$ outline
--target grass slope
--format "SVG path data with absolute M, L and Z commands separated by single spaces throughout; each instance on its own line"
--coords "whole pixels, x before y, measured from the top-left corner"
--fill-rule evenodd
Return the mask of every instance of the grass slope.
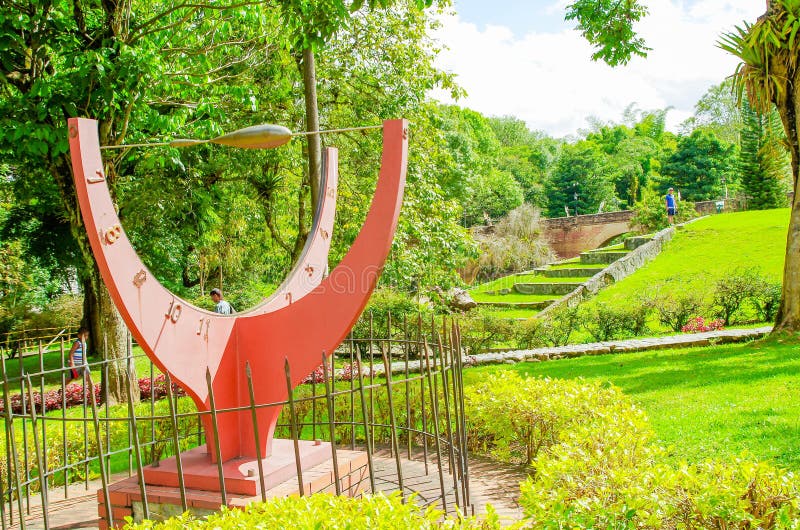
M 537 363 L 524 363 L 473 368 L 463 372 L 466 385 L 486 378 L 486 374 L 506 370 L 514 370 L 527 375 L 569 379 L 579 377 L 611 383 L 618 386 L 646 412 L 660 440 L 670 448 L 674 460 L 696 461 L 721 456 L 737 456 L 749 451 L 754 457 L 800 472 L 800 349 L 797 345 L 763 342 L 743 345 L 729 345 L 697 349 L 667 350 L 577 358 Z
M 733 269 L 757 266 L 765 274 L 775 281 L 781 281 L 789 216 L 789 209 L 772 210 L 741 212 L 711 216 L 688 225 L 680 230 L 657 258 L 632 275 L 600 292 L 594 301 L 616 304 L 627 304 L 638 295 L 656 290 L 661 283 L 669 281 L 676 282 L 683 289 L 709 293 L 714 281 Z

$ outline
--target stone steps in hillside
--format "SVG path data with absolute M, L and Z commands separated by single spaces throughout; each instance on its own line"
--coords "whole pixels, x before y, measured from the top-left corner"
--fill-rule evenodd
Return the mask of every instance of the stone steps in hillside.
M 551 278 L 561 278 L 584 277 L 592 277 L 603 269 L 599 267 L 583 267 L 578 266 L 574 268 L 541 269 L 541 270 L 536 271 L 543 276 Z
M 541 295 L 557 295 L 562 296 L 570 293 L 582 285 L 582 283 L 573 283 L 560 282 L 556 283 L 518 283 L 514 285 L 514 290 L 520 294 Z
M 631 251 L 647 243 L 652 240 L 652 236 L 635 236 L 627 239 L 624 242 L 625 249 Z
M 625 256 L 630 252 L 621 250 L 619 251 L 586 252 L 580 254 L 581 263 L 588 264 L 610 264 Z
M 532 302 L 505 302 L 483 301 L 477 302 L 479 306 L 484 307 L 504 308 L 511 309 L 522 309 L 539 310 L 543 309 L 557 300 L 552 298 L 551 300 L 547 300 Z

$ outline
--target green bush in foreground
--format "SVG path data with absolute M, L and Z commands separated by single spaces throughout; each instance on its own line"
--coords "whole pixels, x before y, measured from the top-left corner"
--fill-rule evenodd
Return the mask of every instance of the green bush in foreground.
M 387 496 L 380 494 L 368 495 L 356 499 L 319 493 L 308 497 L 295 497 L 277 498 L 251 504 L 243 509 L 226 509 L 202 519 L 193 518 L 189 513 L 161 522 L 144 521 L 138 524 L 129 523 L 124 527 L 129 530 L 217 529 L 252 528 L 275 529 L 280 528 L 324 530 L 346 529 L 350 530 L 395 529 L 499 529 L 497 517 L 491 514 L 484 522 L 471 518 L 445 517 L 442 512 L 433 508 L 422 509 L 413 502 L 403 503 L 398 493 Z
M 468 442 L 472 450 L 489 454 L 502 461 L 531 464 L 546 450 L 579 427 L 594 432 L 614 432 L 619 436 L 639 442 L 646 442 L 653 438 L 643 412 L 637 408 L 615 387 L 602 387 L 598 384 L 582 381 L 553 380 L 521 377 L 515 371 L 489 376 L 484 382 L 465 388 L 465 408 L 468 425 Z

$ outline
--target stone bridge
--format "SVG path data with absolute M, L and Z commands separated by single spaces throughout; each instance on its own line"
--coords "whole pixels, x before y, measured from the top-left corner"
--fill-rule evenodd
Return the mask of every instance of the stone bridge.
M 600 247 L 615 237 L 633 230 L 631 222 L 634 215 L 633 211 L 626 210 L 614 212 L 547 219 L 541 219 L 545 236 L 559 258 L 569 258 L 577 256 L 582 252 Z

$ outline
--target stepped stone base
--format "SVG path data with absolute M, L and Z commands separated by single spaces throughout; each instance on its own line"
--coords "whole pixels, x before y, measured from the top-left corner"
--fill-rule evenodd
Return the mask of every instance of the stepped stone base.
M 524 309 L 539 310 L 543 309 L 555 301 L 555 299 L 547 300 L 535 302 L 478 302 L 478 305 L 482 307 L 488 307 L 518 309 Z
M 582 285 L 581 283 L 519 283 L 514 285 L 514 289 L 519 293 L 523 294 L 542 295 L 562 295 L 562 296 L 571 292 Z
M 541 271 L 541 274 L 546 277 L 564 278 L 581 277 L 590 277 L 598 273 L 601 269 L 596 267 L 594 268 L 580 268 L 579 266 L 575 268 L 568 268 L 548 269 Z
M 647 243 L 652 240 L 652 236 L 636 236 L 628 238 L 624 241 L 624 245 L 627 250 L 634 250 L 639 247 Z
M 610 264 L 627 255 L 628 251 L 609 251 L 605 252 L 588 252 L 580 254 L 581 262 L 587 264 Z
M 97 491 L 98 513 L 100 517 L 99 528 L 103 530 L 110 528 L 122 528 L 125 524 L 124 517 L 131 517 L 137 522 L 144 520 L 144 505 L 137 477 L 133 476 L 109 486 L 109 498 L 112 508 L 110 525 L 106 509 L 104 493 L 102 489 Z M 337 450 L 337 456 L 340 491 L 344 495 L 355 497 L 369 489 L 369 471 L 366 453 L 346 450 Z M 146 485 L 146 494 L 150 520 L 162 520 L 183 513 L 180 491 L 175 487 Z M 303 471 L 303 495 L 322 492 L 335 493 L 336 489 L 333 468 L 333 460 L 329 453 L 329 458 L 320 464 Z M 203 516 L 219 510 L 223 504 L 220 492 L 186 488 L 186 498 L 188 510 L 198 516 Z M 298 477 L 294 476 L 267 489 L 265 494 L 266 498 L 283 497 L 299 494 Z M 261 494 L 251 495 L 239 493 L 227 492 L 226 499 L 228 508 L 242 508 L 251 503 L 262 499 Z

